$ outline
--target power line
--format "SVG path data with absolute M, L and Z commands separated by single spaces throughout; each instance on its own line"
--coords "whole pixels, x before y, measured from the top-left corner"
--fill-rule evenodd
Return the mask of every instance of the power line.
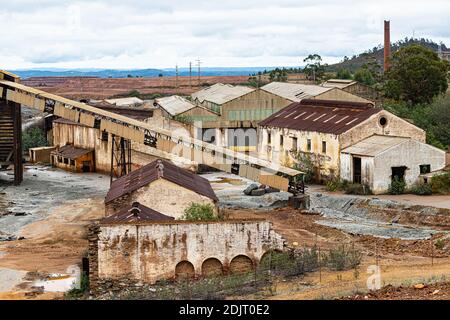
M 199 59 L 197 59 L 196 62 L 197 62 L 198 72 L 198 86 L 200 86 L 200 81 L 201 71 L 201 67 L 202 61 Z

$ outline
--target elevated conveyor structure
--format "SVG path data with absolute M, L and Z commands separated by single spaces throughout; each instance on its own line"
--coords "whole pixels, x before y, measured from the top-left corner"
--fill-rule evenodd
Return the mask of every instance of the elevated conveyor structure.
M 115 136 L 141 144 L 145 145 L 189 159 L 199 164 L 207 165 L 229 173 L 233 173 L 281 190 L 290 192 L 294 194 L 304 192 L 303 183 L 301 182 L 302 172 L 290 168 L 277 165 L 265 160 L 201 141 L 184 135 L 180 135 L 161 128 L 157 128 L 143 122 L 91 106 L 87 104 L 68 99 L 20 84 L 17 77 L 4 71 L 0 71 L 0 102 L 18 108 L 23 105 L 94 128 L 110 133 Z

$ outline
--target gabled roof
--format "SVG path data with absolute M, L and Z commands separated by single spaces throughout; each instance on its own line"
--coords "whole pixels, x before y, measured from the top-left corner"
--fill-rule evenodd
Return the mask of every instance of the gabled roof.
M 185 112 L 196 107 L 196 106 L 186 99 L 177 95 L 172 96 L 155 99 L 154 105 L 158 105 L 162 108 L 172 116 L 176 116 L 177 115 Z
M 235 86 L 227 84 L 218 83 L 194 93 L 191 95 L 194 100 L 198 100 L 201 104 L 205 100 L 216 104 L 221 105 L 232 100 L 256 90 L 255 88 L 251 88 L 243 86 Z
M 262 121 L 259 125 L 265 127 L 269 127 L 286 128 L 301 131 L 324 132 L 322 133 L 340 134 L 359 124 L 382 110 L 378 108 L 374 108 L 371 103 L 352 102 L 328 100 L 309 99 L 305 99 L 300 102 L 294 103 L 275 113 L 268 118 Z
M 373 135 L 354 144 L 348 147 L 341 151 L 341 153 L 346 153 L 358 155 L 367 156 L 373 157 L 387 150 L 388 149 L 401 144 L 412 139 L 405 137 L 389 136 L 377 135 Z
M 357 81 L 345 79 L 330 79 L 321 84 L 323 87 L 332 88 L 337 88 L 342 89 L 357 83 Z
M 52 154 L 66 158 L 74 160 L 80 157 L 93 151 L 94 150 L 90 150 L 81 148 L 77 148 L 72 145 L 65 145 L 57 150 L 52 152 Z
M 304 99 L 311 98 L 333 89 L 334 88 L 326 88 L 322 86 L 316 85 L 310 85 L 290 83 L 280 82 L 273 82 L 261 87 L 261 89 L 268 92 L 279 96 L 294 102 L 298 102 Z
M 109 99 L 104 100 L 105 102 L 119 106 L 129 106 L 138 104 L 142 104 L 144 101 L 136 97 L 129 97 L 125 98 Z
M 123 208 L 118 212 L 101 220 L 100 223 L 104 224 L 117 223 L 141 222 L 142 221 L 167 221 L 174 220 L 174 218 L 163 214 L 159 212 L 145 206 L 137 202 L 136 202 L 131 205 Z
M 216 201 L 219 201 L 208 180 L 188 170 L 179 167 L 166 160 L 159 159 L 118 179 L 112 183 L 109 191 L 106 196 L 105 203 L 108 203 L 122 196 L 130 193 L 159 179 L 164 179 Z

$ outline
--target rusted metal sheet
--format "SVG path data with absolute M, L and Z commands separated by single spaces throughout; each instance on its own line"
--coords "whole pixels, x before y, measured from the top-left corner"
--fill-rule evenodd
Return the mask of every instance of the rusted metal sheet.
M 213 190 L 208 180 L 188 170 L 179 167 L 167 161 L 163 160 L 157 160 L 118 179 L 112 182 L 111 187 L 106 197 L 105 202 L 108 203 L 126 194 L 128 194 L 142 187 L 147 185 L 160 178 L 165 179 L 185 188 L 207 197 L 215 201 L 219 201 Z M 160 170 L 157 167 L 159 161 L 162 163 L 164 169 Z
M 328 100 L 305 99 L 298 103 L 294 103 L 274 114 L 268 118 L 260 122 L 260 126 L 267 127 L 287 128 L 292 130 L 320 132 L 335 134 L 339 134 L 343 133 L 366 120 L 373 115 L 381 111 L 379 108 L 374 108 L 371 103 L 348 102 Z
M 94 150 L 85 149 L 81 148 L 77 148 L 71 145 L 67 145 L 60 148 L 56 151 L 52 152 L 53 155 L 59 156 L 70 159 L 74 160 L 80 157 L 93 151 Z
M 122 209 L 118 212 L 105 218 L 100 221 L 101 224 L 108 224 L 136 222 L 153 221 L 169 221 L 174 220 L 174 217 L 170 217 L 143 205 L 138 203 L 136 203 Z

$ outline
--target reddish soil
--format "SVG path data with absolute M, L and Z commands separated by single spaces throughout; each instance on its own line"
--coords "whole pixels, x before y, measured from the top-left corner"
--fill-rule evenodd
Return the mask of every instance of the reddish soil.
M 200 85 L 196 77 L 192 77 L 192 87 L 189 83 L 189 77 L 178 77 L 178 86 L 176 83 L 176 77 L 140 78 L 106 78 L 84 77 L 39 77 L 22 80 L 23 84 L 44 90 L 51 93 L 74 99 L 81 98 L 102 99 L 129 93 L 131 91 L 136 90 L 143 94 L 151 94 L 156 93 L 168 95 L 177 94 L 188 95 L 199 90 L 204 86 L 217 83 L 242 84 L 248 82 L 248 76 L 206 76 L 200 78 Z
M 442 282 L 444 283 L 426 284 L 418 284 L 411 286 L 402 286 L 396 287 L 389 285 L 375 291 L 371 291 L 366 294 L 350 296 L 342 298 L 344 300 L 450 300 L 450 282 Z

